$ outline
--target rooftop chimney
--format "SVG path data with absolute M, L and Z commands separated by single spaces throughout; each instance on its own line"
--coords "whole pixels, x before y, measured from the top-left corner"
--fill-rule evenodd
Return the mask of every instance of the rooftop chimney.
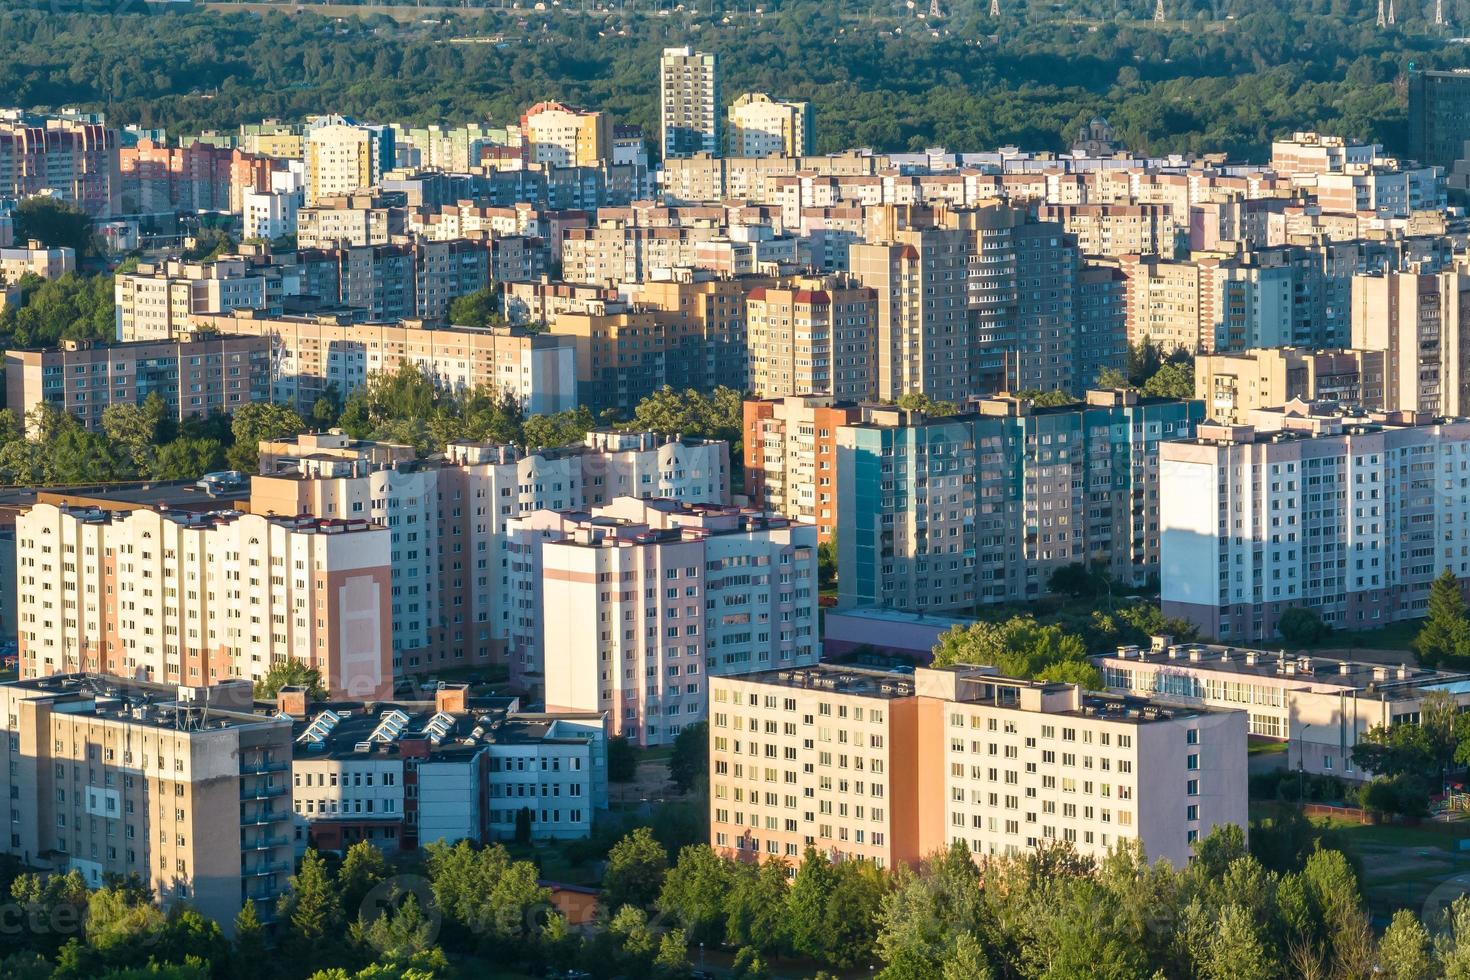
M 468 702 L 469 688 L 467 684 L 441 684 L 436 691 L 435 702 L 437 711 L 448 714 L 462 714 L 468 711 Z
M 287 685 L 279 689 L 276 698 L 277 711 L 290 716 L 295 719 L 304 719 L 308 711 L 308 704 L 307 691 L 303 686 Z

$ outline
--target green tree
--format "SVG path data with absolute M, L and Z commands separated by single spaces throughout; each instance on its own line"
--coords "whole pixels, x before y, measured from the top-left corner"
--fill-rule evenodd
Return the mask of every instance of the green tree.
M 785 915 L 786 896 L 788 891 L 786 861 L 773 857 L 758 866 L 751 864 L 736 864 L 731 869 L 733 879 L 726 901 L 726 937 L 729 944 L 762 952 L 772 952 L 788 945 L 789 923 Z
M 379 960 L 390 964 L 407 963 L 431 949 L 436 925 L 425 916 L 415 895 L 410 892 L 400 897 L 395 895 L 389 907 L 383 910 L 369 921 L 361 919 L 353 924 L 352 933 L 355 940 Z
M 1413 645 L 1423 665 L 1452 667 L 1470 664 L 1470 622 L 1463 593 L 1456 576 L 1446 567 L 1431 585 L 1426 619 L 1414 641 Z
M 533 822 L 531 810 L 527 807 L 522 807 L 516 811 L 514 829 L 514 839 L 516 843 L 523 846 L 531 843 Z
M 637 761 L 631 745 L 626 736 L 615 736 L 608 740 L 607 753 L 608 779 L 613 782 L 625 783 L 633 781 L 637 775 Z
M 1260 932 L 1247 910 L 1237 905 L 1230 905 L 1220 911 L 1215 930 L 1206 943 L 1204 976 L 1211 980 L 1270 980 L 1278 975 L 1273 960 L 1268 954 Z
M 659 896 L 668 862 L 667 855 L 648 827 L 637 827 L 610 849 L 603 879 L 603 900 L 611 909 L 629 905 L 644 908 L 652 904 Z
M 1431 953 L 1432 948 L 1429 933 L 1412 912 L 1406 909 L 1399 909 L 1394 915 L 1383 935 L 1378 947 L 1379 961 L 1384 975 L 1390 980 L 1427 980 L 1434 975 L 1434 966 Z
M 89 215 L 77 206 L 49 196 L 37 196 L 21 199 L 14 212 L 14 237 L 19 244 L 34 239 L 49 247 L 64 247 L 73 249 L 78 259 L 95 253 L 95 242 Z
M 698 844 L 684 847 L 673 867 L 668 870 L 657 903 L 658 909 L 678 921 L 690 939 L 699 942 L 717 943 L 724 939 L 727 897 L 732 886 L 733 874 L 730 865 L 715 854 L 707 845 Z
M 225 449 L 215 440 L 185 438 L 181 437 L 158 447 L 147 472 L 153 480 L 179 480 L 196 479 L 204 474 L 221 470 L 227 465 Z
M 1141 387 L 1141 393 L 1146 396 L 1181 399 L 1191 399 L 1195 397 L 1193 371 L 1192 366 L 1170 362 L 1165 362 Z
M 157 450 L 159 427 L 168 408 L 157 391 L 149 394 L 142 404 L 114 403 L 104 409 L 101 420 L 103 432 L 127 453 L 136 472 L 146 472 L 150 470 L 153 456 Z
M 921 412 L 929 418 L 938 418 L 956 415 L 960 410 L 959 406 L 952 402 L 936 400 L 921 392 L 908 392 L 898 397 L 895 402 L 896 406 L 907 411 Z
M 1036 407 L 1059 407 L 1077 404 L 1081 401 L 1070 393 L 1057 389 L 1044 390 L 1040 389 L 1026 389 L 1016 393 L 1017 397 L 1030 399 Z
M 1316 611 L 1307 607 L 1291 607 L 1281 614 L 1277 623 L 1277 629 L 1283 639 L 1288 643 L 1299 646 L 1317 643 L 1325 639 L 1331 632 L 1331 628 L 1324 623 Z
M 254 694 L 257 699 L 266 700 L 275 698 L 281 688 L 289 686 L 305 687 L 308 701 L 318 700 L 326 696 L 326 691 L 322 683 L 319 669 L 309 666 L 303 661 L 288 658 L 274 662 L 264 678 L 254 684 Z
M 834 588 L 836 584 L 838 575 L 838 563 L 837 534 L 834 529 L 827 541 L 820 542 L 818 546 L 818 568 L 819 588 L 825 590 Z
M 493 284 L 474 292 L 458 297 L 451 302 L 448 312 L 449 322 L 454 325 L 481 328 L 497 323 L 503 322 L 501 317 L 500 290 Z
M 750 947 L 740 947 L 734 957 L 731 980 L 769 980 L 770 972 L 766 962 L 759 951 Z
M 1386 776 L 1421 773 L 1433 766 L 1434 752 L 1424 728 L 1411 724 L 1400 724 L 1389 726 L 1376 726 L 1363 733 L 1352 752 L 1353 765 L 1363 771 Z
M 708 774 L 708 722 L 701 722 L 684 726 L 676 737 L 669 760 L 670 777 L 681 793 L 688 793 L 705 784 Z
M 259 918 L 255 900 L 246 900 L 234 920 L 233 954 L 229 959 L 226 971 L 230 980 L 254 980 L 268 970 L 269 956 L 267 950 L 265 929 Z
M 499 844 L 479 849 L 466 840 L 451 846 L 437 840 L 426 847 L 429 876 L 436 904 L 445 918 L 445 935 L 463 947 L 506 948 L 535 940 L 537 931 L 531 911 L 550 902 L 550 892 L 538 883 L 537 866 L 530 861 L 513 861 L 505 848 Z
M 342 906 L 349 920 L 357 920 L 362 910 L 363 902 L 374 888 L 390 876 L 390 868 L 381 850 L 368 841 L 362 840 L 350 845 L 337 872 L 336 880 Z
M 792 947 L 797 953 L 824 961 L 828 952 L 827 911 L 836 883 L 836 874 L 830 861 L 808 845 L 787 897 L 786 912 Z
M 278 904 L 278 914 L 286 928 L 281 944 L 298 963 L 324 965 L 338 948 L 344 922 L 344 917 L 338 891 L 324 860 L 315 849 L 308 849 Z
M 1129 382 L 1134 386 L 1141 386 L 1159 371 L 1163 363 L 1163 355 L 1158 346 L 1153 342 L 1152 337 L 1146 335 L 1142 341 L 1129 347 L 1125 370 Z
M 597 421 L 587 406 L 579 406 L 575 409 L 547 415 L 532 415 L 524 421 L 523 438 L 525 446 L 537 448 L 562 446 L 582 443 L 588 431 L 597 427 Z
M 969 625 L 954 627 L 942 634 L 934 650 L 933 666 L 940 667 L 962 664 L 995 666 L 1002 675 L 1020 678 L 1040 678 L 1044 672 L 1095 689 L 1101 689 L 1101 676 L 1088 660 L 1086 646 L 1080 638 L 1055 625 L 1041 625 L 1031 616 L 1016 616 L 1002 623 L 977 622 Z
M 1099 372 L 1093 386 L 1098 389 L 1126 389 L 1132 386 L 1126 373 L 1119 369 L 1111 367 L 1103 367 Z
M 234 412 L 231 427 L 234 443 L 227 454 L 231 468 L 247 473 L 254 473 L 258 466 L 259 442 L 296 436 L 306 429 L 305 423 L 294 410 L 286 406 L 269 402 L 253 402 L 241 406 Z
M 654 971 L 660 977 L 672 979 L 687 976 L 689 971 L 687 939 L 683 930 L 676 928 L 664 933 L 659 941 L 658 950 L 653 962 Z

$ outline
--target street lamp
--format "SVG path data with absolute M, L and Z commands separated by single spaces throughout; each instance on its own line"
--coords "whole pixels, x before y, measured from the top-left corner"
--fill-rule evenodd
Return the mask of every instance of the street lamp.
M 1299 762 L 1298 766 L 1299 778 L 1299 804 L 1305 807 L 1304 788 L 1304 764 L 1306 744 L 1306 733 L 1313 725 L 1307 724 L 1301 728 L 1299 755 Z

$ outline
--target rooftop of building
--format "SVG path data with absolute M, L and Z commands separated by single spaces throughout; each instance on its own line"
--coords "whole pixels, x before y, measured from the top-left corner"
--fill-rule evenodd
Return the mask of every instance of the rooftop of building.
M 30 503 L 49 503 L 74 509 L 94 508 L 105 511 L 126 511 L 140 509 L 191 511 L 218 511 L 233 503 L 248 500 L 250 495 L 249 480 L 240 471 L 222 471 L 208 474 L 196 481 L 159 481 L 68 487 L 49 487 L 35 491 L 9 491 L 16 494 L 30 494 Z M 7 499 L 0 495 L 0 507 Z
M 141 510 L 149 510 L 158 513 L 161 518 L 185 528 L 207 530 L 224 526 L 249 515 L 244 511 L 232 509 L 188 510 L 159 506 L 107 509 L 103 506 L 85 504 L 80 506 L 64 503 L 58 505 L 73 518 L 88 524 L 107 524 Z M 260 515 L 271 524 L 284 528 L 294 533 L 331 535 L 385 530 L 384 526 L 365 519 L 345 519 L 321 518 L 309 515 Z
M 1068 405 L 1037 406 L 1032 399 L 1005 393 L 973 399 L 968 410 L 951 415 L 931 415 L 920 409 L 907 409 L 892 405 L 863 405 L 863 420 L 851 425 L 856 428 L 884 429 L 933 423 L 966 422 L 989 417 L 1042 417 L 1071 415 L 1099 409 L 1149 407 L 1167 405 L 1186 405 L 1192 400 L 1143 395 L 1133 390 L 1117 389 L 1094 389 L 1087 392 L 1083 400 Z
M 348 701 L 314 702 L 302 718 L 286 715 L 293 721 L 294 757 L 299 760 L 365 760 L 413 755 L 427 755 L 438 758 L 472 755 L 491 745 L 538 744 L 585 744 L 589 736 L 559 731 L 559 720 L 599 721 L 602 716 L 596 713 L 547 714 L 521 712 L 516 697 L 466 697 L 461 705 L 446 705 L 434 700 Z
M 1169 670 L 1226 674 L 1246 678 L 1276 679 L 1287 685 L 1372 692 L 1389 698 L 1412 695 L 1420 690 L 1470 682 L 1470 674 L 1405 665 L 1391 665 L 1301 654 L 1289 655 L 1283 650 L 1275 652 L 1217 644 L 1195 643 L 1174 643 L 1169 637 L 1155 637 L 1150 647 L 1122 646 L 1115 652 L 1093 658 L 1098 662 L 1120 667 L 1144 664 Z
M 886 671 L 819 663 L 803 667 L 779 668 L 731 676 L 721 679 L 727 682 L 753 683 L 831 692 L 853 696 L 896 700 L 915 696 L 915 679 L 910 675 Z
M 1252 410 L 1250 423 L 1234 424 L 1219 422 L 1202 422 L 1193 436 L 1174 441 L 1185 444 L 1222 446 L 1288 442 L 1346 435 L 1354 436 L 1382 432 L 1470 422 L 1464 417 L 1435 416 L 1428 412 L 1399 411 L 1383 412 L 1332 402 L 1310 402 L 1297 398 L 1284 406 Z
M 161 683 L 94 673 L 69 673 L 7 682 L 4 687 L 26 692 L 28 699 L 46 699 L 55 711 L 185 732 L 203 732 L 232 728 L 239 729 L 275 724 L 275 719 L 252 711 L 251 685 L 248 680 L 236 679 L 205 687 Z

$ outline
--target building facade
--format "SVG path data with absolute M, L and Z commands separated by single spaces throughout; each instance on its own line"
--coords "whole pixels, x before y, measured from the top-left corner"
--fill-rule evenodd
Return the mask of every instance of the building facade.
M 1252 425 L 1201 425 L 1194 439 L 1164 443 L 1160 449 L 1162 605 L 1165 615 L 1188 619 L 1205 636 L 1228 642 L 1270 641 L 1285 610 L 1298 606 L 1312 609 L 1332 628 L 1362 630 L 1425 614 L 1431 581 L 1447 567 L 1463 581 L 1470 577 L 1470 479 L 1459 475 L 1470 466 L 1470 422 L 1405 413 L 1313 414 L 1298 402 L 1282 409 L 1256 411 Z
M 745 491 L 751 502 L 766 511 L 806 523 L 816 523 L 821 542 L 829 541 L 837 528 L 837 500 L 836 435 L 840 427 L 861 421 L 862 413 L 858 405 L 835 402 L 831 397 L 806 395 L 759 400 L 746 400 L 743 407 Z
M 244 902 L 256 901 L 261 919 L 270 919 L 294 865 L 289 776 L 292 737 L 288 720 L 252 714 L 249 683 L 170 685 L 141 683 L 88 670 L 0 684 L 0 709 L 6 720 L 0 746 L 0 776 L 10 808 L 9 832 L 0 837 L 0 850 L 30 867 L 79 872 L 91 888 L 134 875 L 166 907 L 185 903 L 229 931 Z
M 815 662 L 819 655 L 816 631 L 816 529 L 743 509 L 619 498 L 587 514 L 541 511 L 513 523 L 508 555 L 512 582 L 511 669 L 523 687 L 543 689 L 548 711 L 608 711 L 610 731 L 640 745 L 671 744 L 683 728 L 705 719 L 709 676 Z
M 1256 409 L 1278 407 L 1299 399 L 1306 402 L 1333 402 L 1375 410 L 1409 408 L 1387 402 L 1385 394 L 1385 350 L 1315 350 L 1296 348 L 1268 348 L 1228 354 L 1199 355 L 1194 361 L 1195 397 L 1204 402 L 1209 419 L 1238 425 L 1248 421 Z
M 1123 391 L 1094 391 L 1082 405 L 1041 408 L 1017 397 L 981 399 L 975 412 L 936 418 L 898 408 L 865 407 L 862 422 L 840 427 L 835 435 L 840 607 L 875 605 L 920 612 L 962 609 L 985 603 L 1024 601 L 1047 593 L 1052 573 L 1076 563 L 1101 563 L 1118 580 L 1140 585 L 1160 572 L 1160 510 L 1164 489 L 1159 480 L 1159 449 L 1165 440 L 1192 434 L 1204 411 L 1200 402 L 1145 398 Z
M 790 102 L 774 100 L 764 93 L 745 93 L 735 99 L 728 109 L 726 126 L 727 154 L 732 157 L 762 157 L 771 156 L 798 157 L 812 154 L 811 107 L 809 102 Z
M 1137 841 L 1149 859 L 1187 866 L 1195 842 L 1223 824 L 1246 828 L 1246 720 L 1243 711 L 1174 706 L 1150 700 L 1084 694 L 1077 686 L 1008 679 L 987 668 L 917 669 L 912 676 L 821 665 L 712 679 L 710 742 L 711 843 L 717 852 L 742 860 L 780 858 L 795 863 L 808 845 L 833 859 L 864 858 L 884 867 L 915 863 L 960 841 L 977 859 L 1021 855 L 1052 841 L 1065 841 L 1085 856 L 1103 857 L 1122 841 Z
M 698 153 L 718 154 L 721 150 L 719 129 L 720 95 L 716 55 L 686 47 L 664 48 L 660 61 L 661 150 L 664 159 L 689 156 Z
M 12 350 L 5 353 L 6 406 L 21 419 L 43 401 L 76 416 L 89 430 L 100 431 L 103 412 L 112 404 L 141 405 L 155 392 L 164 400 L 167 416 L 180 421 L 219 412 L 231 413 L 242 405 L 271 399 L 270 344 L 265 338 L 191 334 L 180 331 L 173 340 L 149 340 L 112 344 L 66 341 L 57 350 Z
M 388 694 L 392 689 L 389 531 L 360 519 L 271 518 L 228 511 L 196 513 L 145 509 L 117 512 L 39 503 L 16 520 L 20 670 L 23 679 L 84 670 L 168 683 L 202 685 L 229 678 L 263 679 L 275 663 L 291 657 L 320 670 L 323 685 L 342 696 Z

